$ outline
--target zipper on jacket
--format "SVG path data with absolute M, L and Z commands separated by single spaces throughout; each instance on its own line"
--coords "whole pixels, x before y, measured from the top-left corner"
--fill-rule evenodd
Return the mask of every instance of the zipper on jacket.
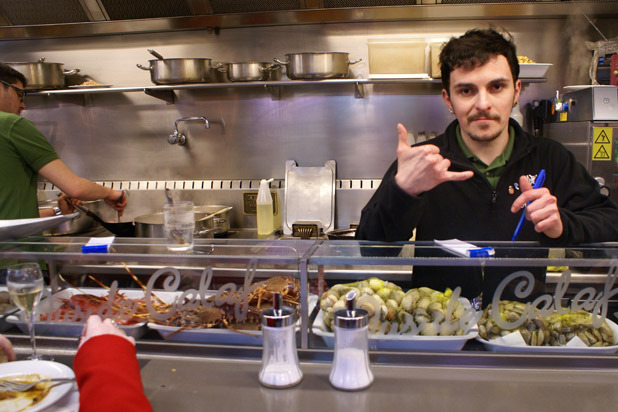
M 496 204 L 497 200 L 497 193 L 495 189 L 493 189 L 491 195 L 491 202 L 492 206 Z

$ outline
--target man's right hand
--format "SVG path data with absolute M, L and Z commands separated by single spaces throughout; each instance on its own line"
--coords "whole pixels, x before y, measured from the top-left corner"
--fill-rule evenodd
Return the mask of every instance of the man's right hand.
M 400 122 L 397 126 L 398 134 L 397 159 L 398 170 L 395 176 L 395 181 L 398 186 L 407 193 L 413 196 L 417 196 L 429 190 L 446 181 L 462 181 L 473 177 L 473 171 L 455 172 L 447 171 L 450 166 L 450 161 L 442 157 L 438 147 L 430 144 L 413 147 L 409 147 L 407 129 Z
M 122 215 L 127 204 L 127 198 L 124 192 L 112 189 L 111 189 L 108 194 L 104 199 L 106 203 L 119 212 L 119 216 L 123 216 Z

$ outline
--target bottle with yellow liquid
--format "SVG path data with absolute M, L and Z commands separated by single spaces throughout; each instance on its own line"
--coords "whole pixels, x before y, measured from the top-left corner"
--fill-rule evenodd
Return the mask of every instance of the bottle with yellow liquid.
M 263 179 L 261 180 L 256 203 L 257 209 L 257 228 L 258 236 L 265 236 L 271 234 L 274 229 L 274 224 L 273 201 L 272 196 L 270 192 L 269 183 L 273 181 L 273 178 L 267 180 Z

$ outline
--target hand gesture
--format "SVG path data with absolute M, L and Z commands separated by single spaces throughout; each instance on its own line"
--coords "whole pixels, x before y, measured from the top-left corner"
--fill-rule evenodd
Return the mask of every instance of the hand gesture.
M 432 189 L 441 183 L 448 181 L 462 181 L 470 178 L 474 175 L 472 171 L 456 172 L 447 171 L 451 164 L 449 160 L 442 157 L 438 147 L 430 144 L 414 147 L 410 147 L 407 137 L 407 131 L 402 124 L 397 124 L 398 135 L 397 158 L 398 171 L 395 177 L 395 181 L 400 188 L 410 195 L 415 196 Z
M 526 176 L 521 176 L 519 182 L 522 193 L 513 203 L 511 209 L 511 213 L 518 213 L 526 203 L 531 202 L 527 206 L 525 211 L 526 219 L 533 223 L 536 232 L 543 233 L 550 238 L 557 238 L 561 236 L 563 232 L 563 226 L 558 209 L 557 202 L 557 198 L 551 194 L 548 188 L 544 187 L 533 189 L 531 184 Z
M 82 346 L 86 341 L 92 337 L 107 334 L 116 335 L 126 339 L 134 345 L 136 340 L 132 337 L 127 337 L 124 331 L 115 326 L 111 319 L 107 318 L 102 321 L 98 315 L 91 315 L 88 319 L 82 331 L 81 338 L 78 348 Z

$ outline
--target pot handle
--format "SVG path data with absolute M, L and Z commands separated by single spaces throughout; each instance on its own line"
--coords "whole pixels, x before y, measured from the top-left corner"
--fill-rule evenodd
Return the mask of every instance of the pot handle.
M 164 59 L 163 56 L 154 50 L 152 49 L 147 49 L 147 51 L 155 57 L 160 60 L 162 60 Z
M 151 71 L 152 69 L 151 67 L 147 67 L 143 66 L 140 64 L 136 64 L 137 67 L 143 70 L 147 71 Z
M 42 58 L 39 58 L 38 62 L 41 63 L 43 63 L 45 61 L 45 57 L 40 57 Z
M 73 69 L 71 70 L 63 70 L 63 74 L 66 75 L 72 75 L 80 72 L 80 69 Z
M 280 65 L 283 65 L 287 67 L 289 64 L 289 60 L 288 62 L 284 62 L 276 58 L 274 58 L 274 61 Z
M 206 229 L 199 231 L 194 232 L 194 237 L 202 237 L 209 234 L 210 233 L 214 232 L 216 230 L 213 228 L 209 229 Z
M 213 66 L 213 69 L 215 69 L 219 71 L 220 72 L 227 72 L 227 69 L 224 64 L 220 62 Z
M 348 58 L 348 64 L 351 65 L 358 63 L 362 61 L 362 58 L 360 58 L 357 60 L 350 61 Z
M 273 64 L 266 67 L 262 67 L 260 68 L 260 72 L 265 73 L 263 72 L 268 72 L 276 70 L 281 67 L 281 64 L 277 63 L 278 64 Z

